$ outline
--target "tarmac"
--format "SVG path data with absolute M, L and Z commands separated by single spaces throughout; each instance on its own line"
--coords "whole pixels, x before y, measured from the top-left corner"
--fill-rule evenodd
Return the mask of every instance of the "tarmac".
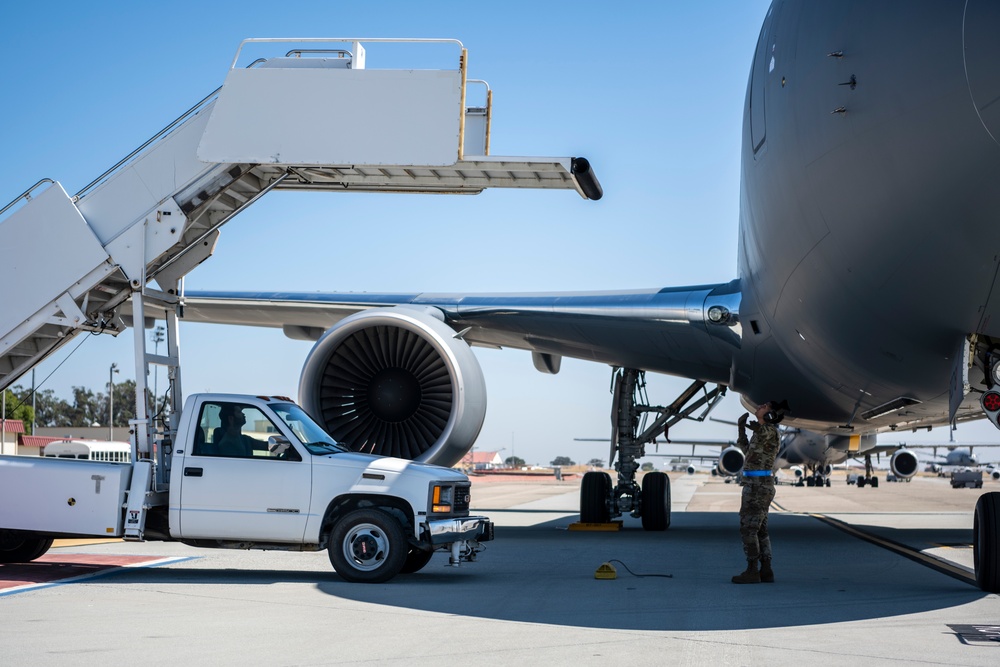
M 873 489 L 848 486 L 839 471 L 831 488 L 779 486 L 770 517 L 776 583 L 736 586 L 728 580 L 745 567 L 738 534 L 739 486 L 705 475 L 672 473 L 672 526 L 663 533 L 644 532 L 638 520 L 626 516 L 620 532 L 583 532 L 566 530 L 578 518 L 579 480 L 473 478 L 473 512 L 489 515 L 497 525 L 496 538 L 475 563 L 449 568 L 446 555 L 436 555 L 424 570 L 377 585 L 348 584 L 333 572 L 326 553 L 251 552 L 197 549 L 170 543 L 60 543 L 25 575 L 0 565 L 0 640 L 5 665 L 229 665 L 455 664 L 638 665 L 718 665 L 885 664 L 996 665 L 1000 660 L 1000 596 L 982 593 L 972 582 L 972 513 L 980 490 L 952 489 L 945 479 L 922 477 Z M 614 580 L 594 578 L 603 562 L 618 570 Z M 84 567 L 67 578 L 46 578 L 44 571 Z M 1000 490 L 1000 484 L 988 482 L 982 491 Z M 99 568 L 100 561 L 125 564 Z

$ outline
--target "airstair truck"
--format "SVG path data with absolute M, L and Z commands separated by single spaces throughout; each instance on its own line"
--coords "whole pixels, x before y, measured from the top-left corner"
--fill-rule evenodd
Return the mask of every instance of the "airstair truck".
M 449 550 L 451 564 L 473 560 L 482 542 L 492 539 L 493 525 L 487 518 L 469 515 L 470 485 L 467 476 L 447 468 L 349 451 L 335 441 L 288 398 L 223 394 L 196 394 L 187 398 L 169 460 L 174 479 L 158 498 L 129 494 L 130 488 L 146 489 L 151 471 L 150 461 L 131 464 L 13 456 L 0 456 L 0 562 L 27 562 L 43 555 L 56 537 L 126 537 L 141 530 L 142 540 L 174 540 L 197 547 L 305 551 L 327 550 L 333 567 L 346 581 L 383 582 L 402 572 L 416 572 L 427 564 L 436 550 Z M 239 425 L 227 430 L 224 421 Z
M 364 40 L 365 45 L 401 41 L 415 47 L 442 46 L 457 50 L 457 68 L 370 69 L 362 39 L 254 40 L 242 43 L 223 85 L 72 197 L 55 180 L 42 179 L 0 210 L 0 243 L 10 259 L 0 264 L 0 282 L 20 285 L 0 307 L 0 390 L 82 332 L 117 335 L 133 328 L 137 398 L 129 464 L 0 456 L 0 562 L 26 562 L 42 556 L 57 536 L 120 537 L 128 541 L 175 540 L 200 547 L 327 550 L 338 574 L 351 581 L 380 582 L 424 567 L 435 550 L 448 550 L 451 564 L 472 559 L 493 530 L 489 519 L 469 515 L 470 487 L 467 477 L 450 469 L 344 450 L 292 401 L 280 397 L 197 394 L 182 402 L 178 330 L 185 274 L 212 255 L 223 225 L 272 190 L 468 194 L 494 187 L 574 190 L 586 199 L 600 199 L 602 191 L 586 159 L 490 156 L 491 95 L 487 85 L 486 106 L 468 106 L 467 87 L 486 83 L 467 78 L 467 50 L 456 40 Z M 169 378 L 166 419 L 153 411 L 147 380 L 152 365 L 165 367 Z M 244 46 L 268 48 L 288 42 L 308 42 L 307 46 L 238 66 Z M 167 354 L 148 354 L 144 329 L 158 319 L 166 321 Z M 451 402 L 461 407 L 484 395 L 455 383 Z M 467 344 L 448 329 L 449 354 L 471 354 Z

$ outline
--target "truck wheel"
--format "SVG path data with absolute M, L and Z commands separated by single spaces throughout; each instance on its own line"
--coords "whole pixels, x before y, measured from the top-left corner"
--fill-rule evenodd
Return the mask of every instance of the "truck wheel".
M 607 503 L 611 490 L 611 478 L 607 473 L 593 471 L 585 473 L 581 484 L 580 519 L 581 523 L 607 523 L 610 519 L 610 513 Z
M 387 581 L 400 572 L 406 560 L 408 547 L 402 528 L 397 520 L 390 515 L 378 510 L 362 509 L 350 513 L 337 522 L 331 534 L 328 545 L 329 557 L 334 568 L 341 577 L 349 582 L 380 583 Z
M 662 531 L 667 529 L 670 524 L 671 501 L 669 476 L 662 472 L 650 472 L 643 475 L 641 492 L 642 510 L 641 520 L 645 531 Z
M 981 590 L 991 593 L 1000 593 L 1000 536 L 1000 492 L 990 492 L 980 495 L 975 510 L 973 532 L 974 566 L 976 581 Z
M 9 531 L 0 531 L 0 563 L 24 563 L 32 561 L 45 554 L 53 543 L 53 538 L 47 538 L 27 536 Z
M 434 551 L 423 550 L 411 547 L 401 568 L 400 573 L 409 574 L 417 572 L 425 567 L 431 559 Z

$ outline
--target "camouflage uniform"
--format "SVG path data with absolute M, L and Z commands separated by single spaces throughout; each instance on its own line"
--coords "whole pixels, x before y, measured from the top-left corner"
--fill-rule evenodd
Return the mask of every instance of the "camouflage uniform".
M 743 477 L 742 501 L 740 512 L 740 532 L 747 561 L 771 560 L 771 547 L 767 528 L 768 512 L 769 506 L 775 495 L 774 477 L 769 475 L 760 477 Z M 765 423 L 750 423 L 746 426 L 755 432 L 748 443 L 745 433 L 740 433 L 738 443 L 745 455 L 744 471 L 764 470 L 771 471 L 779 448 L 779 435 L 776 426 Z

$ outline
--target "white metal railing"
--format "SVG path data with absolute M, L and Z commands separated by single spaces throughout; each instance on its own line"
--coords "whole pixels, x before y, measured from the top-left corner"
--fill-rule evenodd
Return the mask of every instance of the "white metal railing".
M 23 199 L 29 201 L 32 199 L 31 194 L 36 188 L 45 183 L 49 183 L 51 184 L 55 182 L 53 179 L 47 178 L 41 179 L 23 192 L 0 210 L 0 216 L 10 209 Z
M 462 42 L 456 39 L 416 38 L 249 38 L 241 41 L 229 69 L 235 69 L 244 46 L 253 43 L 297 43 L 301 44 L 334 43 L 342 44 L 347 43 L 359 46 L 363 43 L 403 43 L 426 44 L 455 44 L 464 54 L 465 48 Z M 362 51 L 356 46 L 350 51 L 354 54 L 358 54 Z

